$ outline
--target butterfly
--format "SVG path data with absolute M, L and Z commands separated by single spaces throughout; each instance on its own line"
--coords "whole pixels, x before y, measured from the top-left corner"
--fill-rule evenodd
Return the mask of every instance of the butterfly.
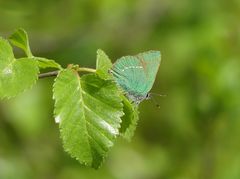
M 128 56 L 122 57 L 116 61 L 113 65 L 112 69 L 110 71 L 113 75 L 113 77 L 116 82 L 123 90 L 126 93 L 128 98 L 132 101 L 138 104 L 143 100 L 147 98 L 149 98 L 149 92 L 151 89 L 154 83 L 161 61 L 161 55 L 160 51 L 147 51 L 149 52 L 144 52 L 136 55 L 134 56 Z

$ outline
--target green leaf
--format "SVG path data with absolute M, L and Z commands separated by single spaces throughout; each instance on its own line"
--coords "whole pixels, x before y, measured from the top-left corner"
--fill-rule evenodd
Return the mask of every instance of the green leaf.
M 111 77 L 111 76 L 108 71 L 112 66 L 111 60 L 109 58 L 105 53 L 105 52 L 99 49 L 97 52 L 97 57 L 96 68 L 96 72 L 99 76 L 100 78 L 105 79 L 110 79 Z
M 119 133 L 121 118 L 122 114 L 123 116 L 121 99 L 116 86 L 112 81 L 103 80 L 95 74 L 91 74 L 85 75 L 80 78 L 77 72 L 72 69 L 67 69 L 62 71 L 61 71 L 56 79 L 54 86 L 53 93 L 55 101 L 55 120 L 60 123 L 60 133 L 65 151 L 85 165 L 95 168 L 99 167 L 106 156 L 109 148 L 113 146 L 114 140 Z
M 9 37 L 9 41 L 14 45 L 20 48 L 26 53 L 27 57 L 33 57 L 29 44 L 28 36 L 25 30 L 21 28 L 19 29 L 18 29 Z
M 39 70 L 36 61 L 30 58 L 27 58 L 15 59 L 13 53 L 12 49 L 10 45 L 7 40 L 0 38 L 0 98 L 17 96 L 16 95 L 31 87 L 36 81 L 38 77 Z
M 48 59 L 40 57 L 34 57 L 35 60 L 37 60 L 39 68 L 43 68 L 41 69 L 48 68 L 53 68 L 62 69 L 61 65 L 56 62 L 53 60 Z
M 123 104 L 123 108 L 124 116 L 122 116 L 122 122 L 120 130 L 121 135 L 127 140 L 130 141 L 134 134 L 137 124 L 139 118 L 138 115 L 138 106 L 134 104 L 133 104 L 124 96 L 122 96 Z

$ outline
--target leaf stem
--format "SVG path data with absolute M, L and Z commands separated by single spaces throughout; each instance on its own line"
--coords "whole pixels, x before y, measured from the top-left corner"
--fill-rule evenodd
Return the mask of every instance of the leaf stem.
M 96 69 L 88 68 L 82 67 L 84 68 L 78 68 L 77 72 L 78 71 L 81 72 L 81 71 L 85 72 L 89 72 L 94 73 L 96 72 Z
M 48 77 L 57 76 L 60 71 L 61 70 L 56 70 L 58 71 L 53 71 L 40 74 L 38 76 L 39 79 Z M 77 71 L 80 72 L 86 72 L 95 73 L 96 71 L 96 70 L 91 68 L 87 68 L 83 67 L 84 68 L 78 68 Z

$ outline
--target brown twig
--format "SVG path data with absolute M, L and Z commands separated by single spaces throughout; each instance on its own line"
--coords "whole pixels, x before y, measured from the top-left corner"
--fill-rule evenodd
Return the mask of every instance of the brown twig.
M 48 77 L 57 76 L 59 72 L 59 70 L 55 71 L 53 71 L 40 74 L 38 76 L 39 79 Z M 87 68 L 78 68 L 77 71 L 80 72 L 87 72 L 94 73 L 97 71 L 95 69 Z
M 59 72 L 58 69 L 57 71 L 53 71 L 40 74 L 38 76 L 39 79 L 48 77 L 57 76 Z

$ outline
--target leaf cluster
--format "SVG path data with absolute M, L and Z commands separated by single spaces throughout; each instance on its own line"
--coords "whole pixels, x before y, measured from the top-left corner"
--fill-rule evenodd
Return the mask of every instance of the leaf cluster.
M 112 77 L 108 72 L 112 68 L 112 63 L 108 56 L 101 50 L 97 51 L 96 69 L 82 68 L 77 65 L 72 64 L 65 68 L 53 60 L 41 57 L 35 57 L 32 53 L 30 47 L 27 33 L 22 29 L 18 29 L 7 39 L 0 38 L 0 98 L 2 99 L 14 97 L 32 87 L 40 77 L 41 70 L 46 68 L 53 69 L 57 69 L 53 87 L 53 99 L 55 100 L 54 115 L 56 123 L 59 123 L 60 130 L 60 134 L 63 144 L 64 150 L 81 163 L 94 168 L 99 168 L 107 155 L 108 151 L 114 144 L 117 137 L 121 136 L 128 140 L 130 140 L 134 133 L 138 118 L 138 111 L 137 106 L 132 103 L 128 100 L 117 86 Z M 15 58 L 13 51 L 12 46 L 18 47 L 25 52 L 25 56 L 21 58 Z M 91 72 L 86 74 L 80 75 L 80 71 Z

